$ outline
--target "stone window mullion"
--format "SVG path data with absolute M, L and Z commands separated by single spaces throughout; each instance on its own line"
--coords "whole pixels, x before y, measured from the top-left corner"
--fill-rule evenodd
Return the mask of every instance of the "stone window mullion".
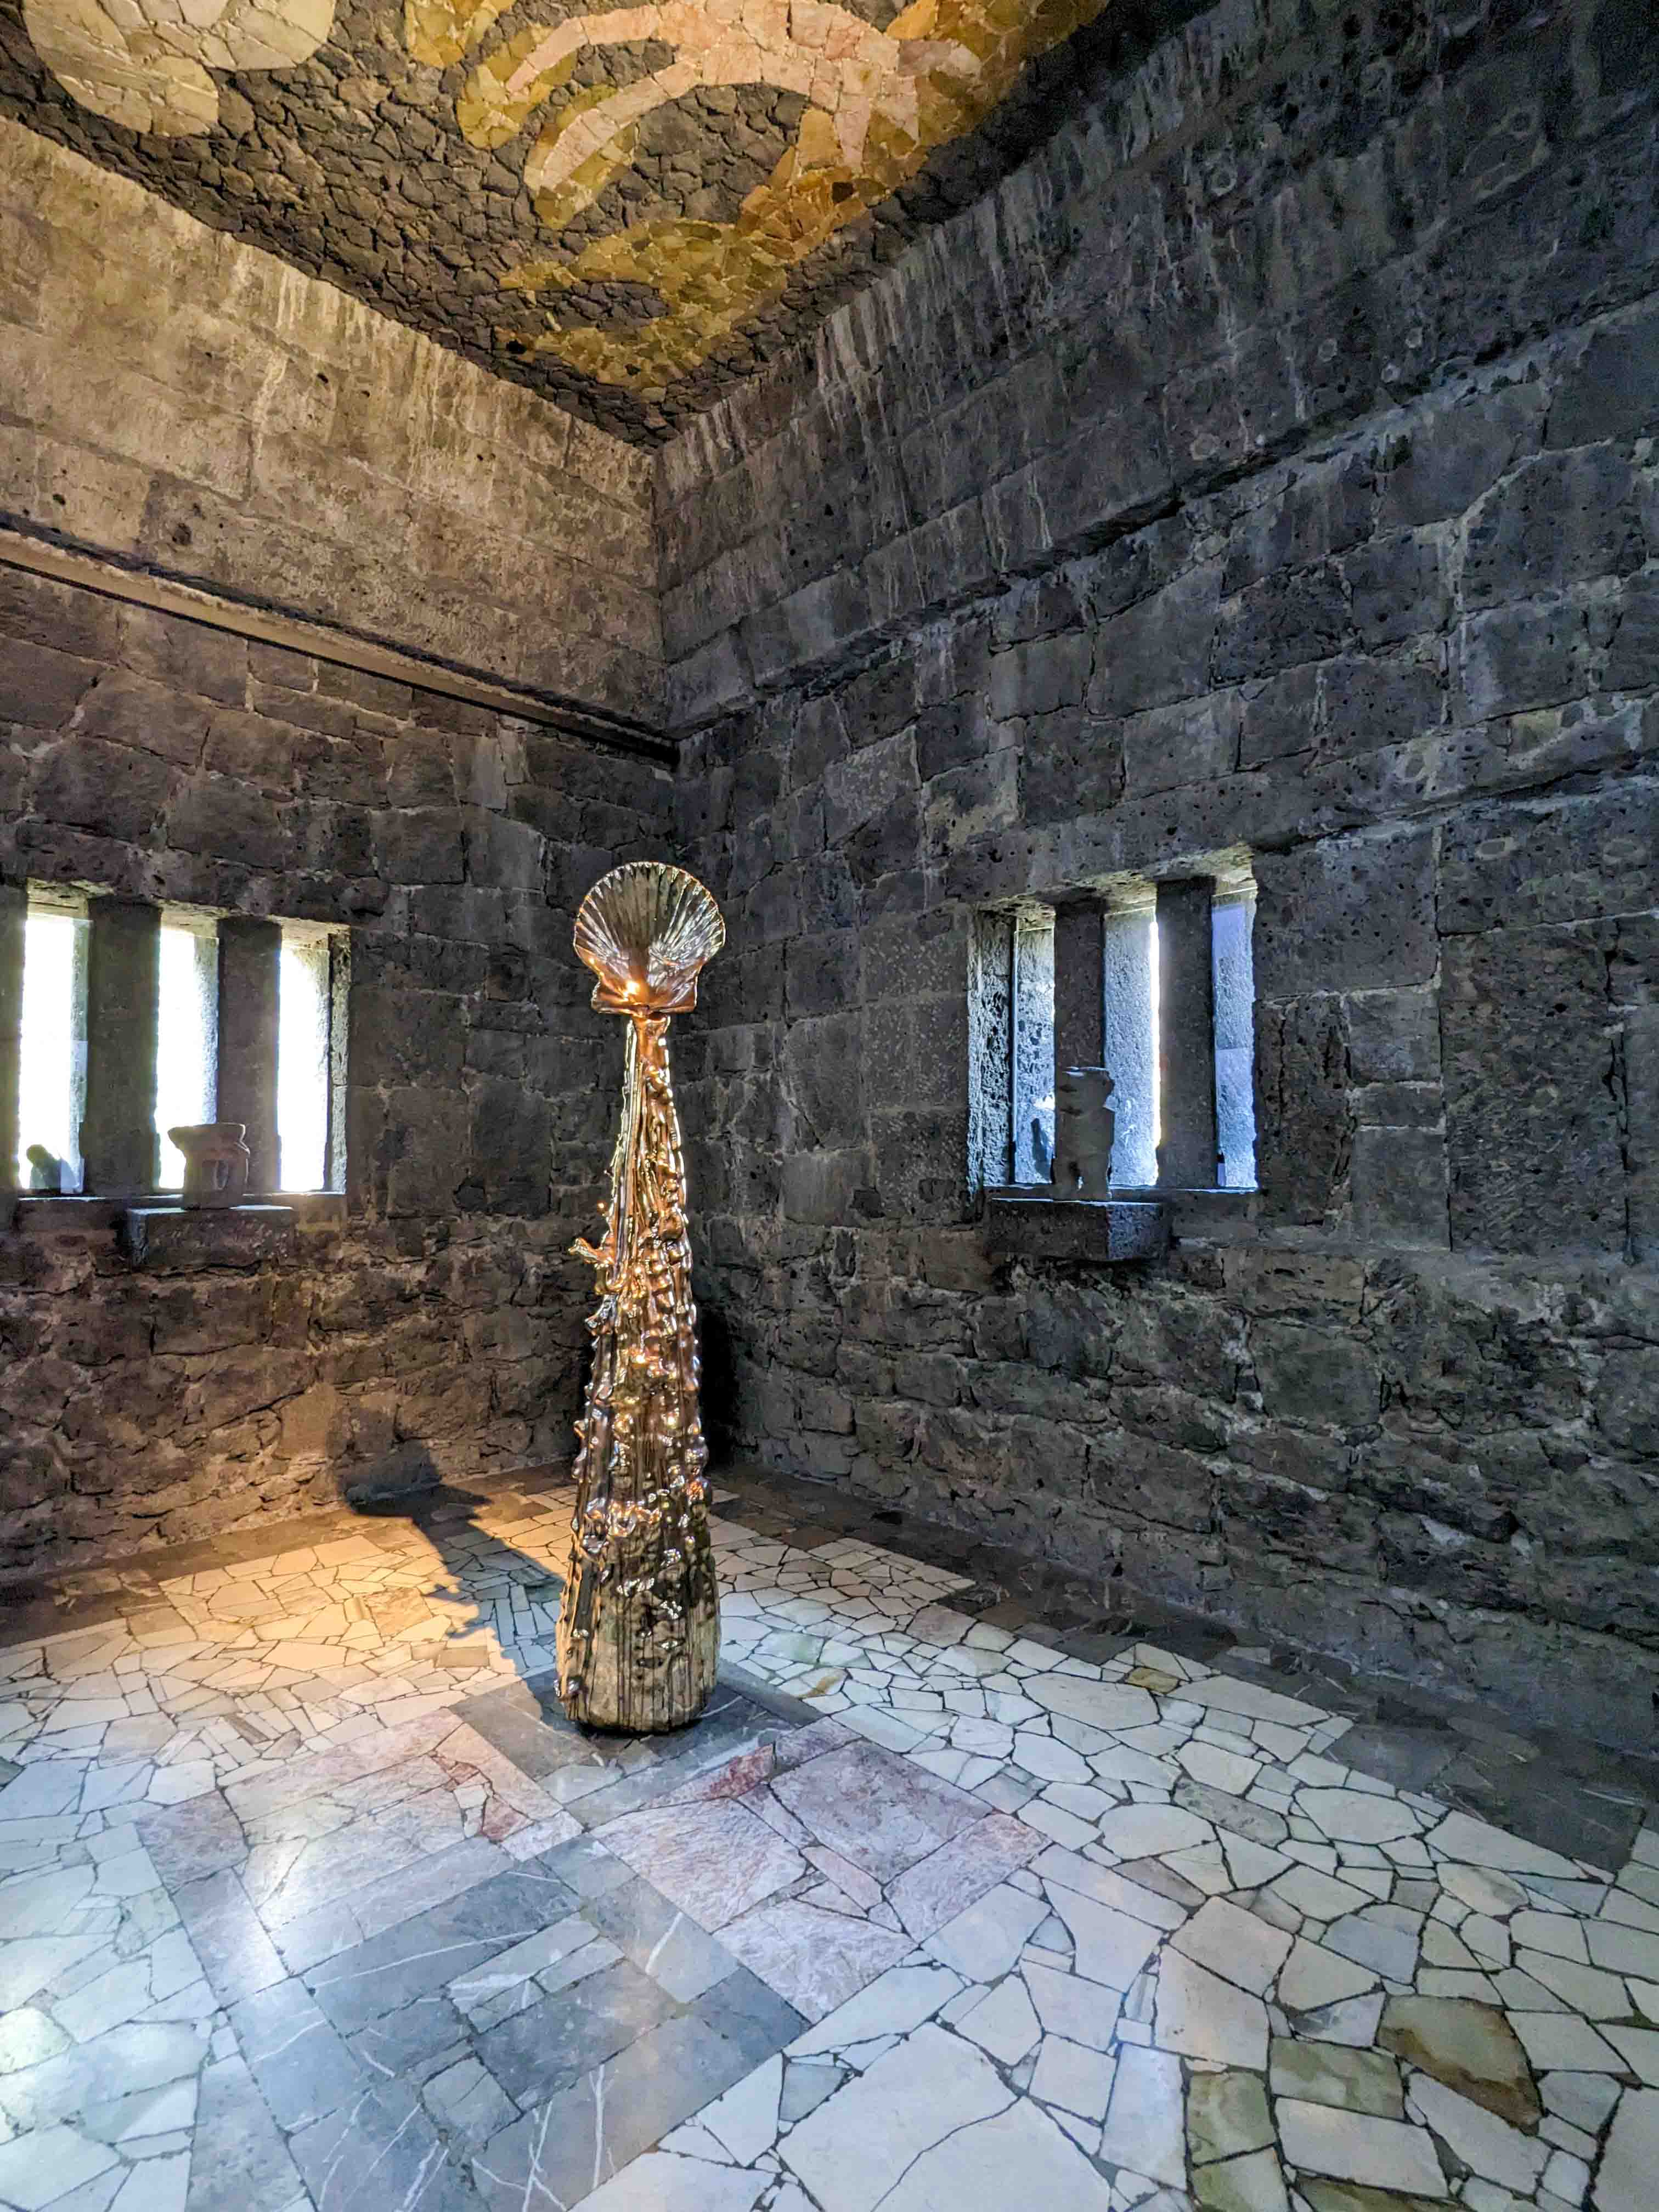
M 90 1194 L 115 1197 L 148 1194 L 155 1188 L 158 1163 L 155 1119 L 161 909 L 152 902 L 100 896 L 91 902 L 88 975 L 86 1093 L 81 1134 L 84 1188 Z
M 219 967 L 217 1095 L 216 1119 L 244 1124 L 250 1158 L 248 1193 L 275 1193 L 279 1184 L 277 1113 L 279 993 L 282 930 L 276 921 L 237 916 L 222 918 L 218 924 Z
M 1218 1180 L 1214 1027 L 1212 916 L 1213 884 L 1207 877 L 1159 882 L 1155 889 L 1158 945 L 1158 1038 L 1160 1133 L 1157 1152 L 1158 1188 L 1186 1190 L 1214 1188 Z

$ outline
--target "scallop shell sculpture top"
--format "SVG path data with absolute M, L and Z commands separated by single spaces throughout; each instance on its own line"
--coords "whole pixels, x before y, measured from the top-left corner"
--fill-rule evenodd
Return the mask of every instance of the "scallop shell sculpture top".
M 663 862 L 635 862 L 612 870 L 590 891 L 579 910 L 573 933 L 577 955 L 599 977 L 591 1001 L 596 1008 L 625 1013 L 673 1014 L 696 1006 L 697 973 L 725 943 L 725 926 L 713 896 L 695 878 L 678 867 Z

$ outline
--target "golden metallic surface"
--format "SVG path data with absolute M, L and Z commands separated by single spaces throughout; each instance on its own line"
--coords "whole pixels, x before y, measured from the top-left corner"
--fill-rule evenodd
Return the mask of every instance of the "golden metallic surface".
M 981 125 L 1033 62 L 1099 15 L 1112 0 L 908 0 L 884 29 L 835 0 L 653 0 L 588 11 L 570 0 L 560 21 L 529 24 L 475 64 L 457 101 L 457 124 L 471 144 L 507 149 L 540 109 L 551 108 L 524 161 L 523 181 L 549 239 L 549 252 L 501 274 L 501 287 L 536 302 L 541 329 L 497 328 L 496 343 L 513 358 L 553 356 L 595 380 L 657 401 L 785 295 L 795 267 L 917 175 L 933 152 Z M 583 219 L 639 155 L 641 124 L 654 112 L 706 89 L 760 84 L 806 101 L 795 140 L 728 222 L 685 216 L 648 216 L 592 238 Z M 447 68 L 476 50 L 507 0 L 405 0 L 405 40 L 414 58 Z M 576 288 L 619 282 L 645 288 L 664 303 L 657 316 L 598 323 L 566 318 L 561 295 Z M 671 58 L 646 75 L 571 88 L 580 61 L 621 46 L 667 49 Z
M 598 976 L 592 1004 L 629 1018 L 622 1122 L 612 1160 L 604 1240 L 571 1248 L 597 1269 L 600 1300 L 587 1325 L 593 1338 L 593 1365 L 579 1435 L 577 1504 L 556 1644 L 560 1693 L 572 1718 L 584 1723 L 641 1732 L 682 1727 L 696 1717 L 714 1686 L 719 1648 L 718 1592 L 708 1523 L 707 1449 L 702 1432 L 683 1157 L 666 1049 L 670 1016 L 696 1006 L 697 973 L 724 944 L 724 926 L 711 894 L 684 871 L 659 863 L 634 863 L 610 872 L 585 899 L 574 927 L 575 951 Z

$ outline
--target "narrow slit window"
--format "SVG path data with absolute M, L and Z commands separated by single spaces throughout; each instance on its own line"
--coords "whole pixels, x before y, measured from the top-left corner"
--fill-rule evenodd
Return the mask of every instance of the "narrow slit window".
M 78 1190 L 81 1186 L 80 1127 L 85 1103 L 88 927 L 84 912 L 63 904 L 32 902 L 26 915 L 20 1060 L 17 1182 L 21 1188 Z
M 1255 902 L 1253 884 L 1238 890 L 1218 890 L 1212 908 L 1213 1000 L 1218 1149 L 1221 1158 L 1221 1183 L 1228 1188 L 1255 1188 L 1256 1179 L 1254 1093 L 1254 988 L 1252 945 Z
M 330 1182 L 331 986 L 329 933 L 284 924 L 282 935 L 278 987 L 277 1111 L 279 1188 L 286 1193 L 325 1189 Z
M 169 1128 L 209 1122 L 216 1118 L 218 951 L 215 924 L 210 916 L 164 910 L 160 931 L 155 1121 L 159 1147 L 159 1187 L 166 1191 L 179 1189 L 184 1181 L 185 1157 L 167 1138 Z
M 1015 921 L 1013 951 L 1012 1066 L 1012 1098 L 1013 1182 L 1017 1184 L 1042 1184 L 1051 1181 L 1055 1134 L 1054 1051 L 1054 926 L 1052 908 L 1023 910 Z
M 978 1188 L 1052 1185 L 1055 1140 L 1056 1001 L 1061 1002 L 1060 1037 L 1073 1050 L 1101 1053 L 1113 1085 L 1109 1103 L 1115 1116 L 1109 1188 L 1115 1194 L 1256 1188 L 1253 943 L 1256 890 L 1248 854 L 1233 848 L 1164 881 L 1121 876 L 1087 897 L 1068 890 L 1057 957 L 1054 905 L 991 908 L 975 917 L 969 964 L 969 1142 L 970 1185 Z M 1097 1031 L 1089 1002 L 1098 961 L 1101 1024 Z
M 1109 1102 L 1115 1114 L 1111 1170 L 1112 1184 L 1129 1188 L 1150 1187 L 1156 1180 L 1158 1133 L 1158 1073 L 1157 1043 L 1158 941 L 1154 908 L 1149 885 L 1142 895 L 1109 909 L 1104 920 L 1105 1002 L 1105 1062 L 1115 1084 Z

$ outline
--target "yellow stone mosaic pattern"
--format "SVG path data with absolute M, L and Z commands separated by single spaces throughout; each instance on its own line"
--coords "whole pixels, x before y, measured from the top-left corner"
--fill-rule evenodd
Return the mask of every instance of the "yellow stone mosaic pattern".
M 667 4 L 619 9 L 525 29 L 475 67 L 458 102 L 458 125 L 471 143 L 495 149 L 518 135 L 538 110 L 555 103 L 526 158 L 524 174 L 539 219 L 554 233 L 566 228 L 635 158 L 641 118 L 697 88 L 762 84 L 803 96 L 809 103 L 796 141 L 730 223 L 681 218 L 644 221 L 589 243 L 574 258 L 529 261 L 507 274 L 506 286 L 543 302 L 547 328 L 533 336 L 498 329 L 497 343 L 517 356 L 553 355 L 589 376 L 653 401 L 702 364 L 736 328 L 781 296 L 793 268 L 918 172 L 933 151 L 979 125 L 1012 88 L 1024 65 L 1098 15 L 1109 0 L 913 0 L 884 32 L 826 0 L 667 0 Z M 508 0 L 405 0 L 405 40 L 414 59 L 447 67 L 476 47 Z M 560 327 L 547 297 L 594 280 L 651 286 L 666 303 L 667 313 L 642 323 Z M 669 65 L 624 87 L 589 88 L 560 100 L 584 50 L 646 40 L 666 43 L 676 57 Z
M 39 57 L 67 92 L 82 106 L 138 133 L 176 137 L 206 134 L 218 121 L 221 94 L 210 70 L 237 71 L 289 69 L 308 58 L 326 40 L 333 22 L 336 0 L 24 0 L 24 22 Z

